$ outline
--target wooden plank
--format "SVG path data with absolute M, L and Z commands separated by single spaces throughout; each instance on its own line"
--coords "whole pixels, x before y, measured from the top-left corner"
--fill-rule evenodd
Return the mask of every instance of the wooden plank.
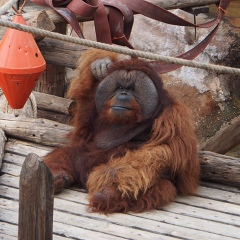
M 186 227 L 190 229 L 200 230 L 202 231 L 224 236 L 238 237 L 239 232 L 239 228 L 224 224 L 196 218 L 188 217 L 164 211 L 153 211 L 139 214 L 136 216 L 142 218 L 142 222 L 145 222 L 149 219 L 155 220 L 159 222 L 164 222 L 172 225 L 176 228 L 179 226 Z M 66 222 L 69 224 L 80 227 L 86 226 L 95 230 L 95 226 L 101 230 L 102 229 L 106 232 L 114 234 L 119 234 L 123 237 L 134 239 L 139 239 L 140 234 L 143 240 L 145 234 L 142 235 L 141 232 L 135 229 L 124 229 L 124 226 L 115 225 L 114 220 L 114 216 L 108 223 L 101 219 L 87 218 L 83 215 L 80 216 L 61 212 L 55 210 L 54 215 L 54 221 L 61 222 Z M 17 205 L 10 200 L 5 200 L 5 205 L 10 206 L 13 211 L 13 205 Z M 17 206 L 16 206 L 14 211 L 17 211 Z M 0 206 L 2 203 L 0 199 Z M 9 216 L 8 219 L 12 219 Z M 5 208 L 9 209 L 9 207 Z M 148 235 L 149 237 L 152 235 Z
M 4 162 L 4 163 L 1 170 L 2 173 L 6 173 L 11 175 L 19 177 L 18 176 L 20 175 L 21 167 L 17 166 L 18 165 L 9 164 Z
M 15 229 L 17 226 L 18 216 L 17 211 L 15 212 L 8 210 L 0 208 L 0 218 L 1 226 L 3 223 L 5 227 L 8 227 L 4 229 L 5 234 L 1 233 L 3 232 L 1 228 L 0 226 L 0 232 L 1 234 L 0 239 L 8 240 L 18 239 L 17 237 L 17 233 Z M 53 237 L 54 240 L 66 240 L 70 238 L 67 238 L 60 236 L 54 234 Z M 17 203 L 15 202 L 14 206 L 15 205 L 18 207 Z M 15 234 L 13 237 L 12 234 Z M 15 231 L 12 231 L 13 230 Z
M 203 219 L 187 216 L 171 212 L 165 211 L 160 212 L 160 214 L 157 212 L 150 213 L 146 212 L 141 214 L 142 220 L 144 223 L 146 218 L 147 219 L 151 218 L 152 220 L 159 221 L 163 221 L 166 223 L 174 225 L 177 229 L 180 226 L 187 227 L 185 228 L 191 229 L 200 230 L 204 232 L 212 233 L 217 235 L 219 239 L 221 239 L 225 237 L 229 237 L 238 238 L 239 234 L 239 227 L 235 226 L 232 226 L 225 223 L 214 222 L 214 221 Z
M 17 233 L 18 229 L 17 230 L 17 225 L 10 224 L 5 222 L 1 222 L 0 230 L 0 234 L 6 235 L 13 238 L 13 237 L 17 237 Z
M 20 240 L 52 240 L 53 224 L 53 209 L 54 187 L 53 176 L 49 169 L 41 159 L 36 154 L 30 153 L 26 158 L 21 169 L 19 191 L 19 220 L 18 227 L 19 225 L 18 238 Z
M 5 153 L 4 158 L 4 162 L 6 163 L 10 163 L 21 167 L 25 159 L 25 157 L 15 154 L 9 153 Z
M 240 218 L 237 216 L 212 210 L 202 208 L 197 203 L 197 206 L 192 206 L 174 202 L 174 203 L 167 206 L 163 208 L 162 209 L 166 211 L 171 212 L 182 215 L 197 218 L 204 219 L 221 223 L 230 224 L 230 225 L 240 227 Z
M 231 224 L 235 226 L 240 226 L 240 217 L 234 215 L 234 216 L 225 213 L 219 212 L 216 210 L 212 210 L 210 205 L 208 209 L 204 209 L 196 202 L 195 206 L 188 205 L 180 203 L 174 202 L 163 208 L 161 208 L 165 211 L 167 211 L 186 216 L 214 221 L 229 224 Z M 85 193 L 81 193 L 77 194 L 77 197 L 72 198 L 70 193 L 65 191 L 72 191 L 70 190 L 64 190 L 63 192 L 55 196 L 55 198 L 60 198 L 66 200 L 70 202 L 71 201 L 74 203 L 79 203 L 87 205 L 88 203 Z M 151 216 L 154 211 L 153 211 L 149 213 Z M 84 206 L 82 210 L 83 212 L 84 210 Z
M 230 214 L 224 214 L 213 211 L 207 211 L 203 209 L 197 208 L 192 208 L 194 207 L 174 203 L 169 205 L 170 206 L 166 208 L 174 208 L 174 211 L 178 210 L 182 211 L 183 215 L 187 216 L 191 210 L 195 213 L 200 214 L 200 219 L 211 216 L 213 221 L 226 223 L 227 225 L 234 223 L 239 225 L 240 219 L 239 217 L 228 215 Z M 166 217 L 165 219 L 166 212 L 156 211 L 146 212 L 147 213 L 137 214 L 135 217 L 123 214 L 115 214 L 107 217 L 108 221 L 112 221 L 118 224 L 122 224 L 123 223 L 133 227 L 136 226 L 141 226 L 141 222 L 145 222 L 145 219 L 139 219 L 139 216 L 142 217 L 146 214 L 146 218 L 149 218 L 166 222 Z M 62 202 L 56 199 L 57 205 L 55 212 L 58 208 L 61 209 L 65 209 L 64 211 L 72 212 L 72 213 L 81 215 L 85 215 L 90 218 L 99 219 L 100 222 L 107 218 L 103 215 L 90 213 L 86 212 L 86 206 L 78 203 L 72 203 L 68 200 L 66 201 L 62 200 Z M 4 192 L 9 197 L 16 197 L 16 190 L 8 188 L 0 192 Z M 147 222 L 145 227 L 148 229 L 156 229 L 152 222 L 148 227 Z M 79 194 L 76 200 L 82 201 L 82 195 L 84 195 L 84 200 L 87 194 Z M 192 219 L 193 225 L 194 228 L 194 222 L 196 226 L 200 226 L 200 223 L 198 223 L 198 219 Z M 179 212 L 175 216 L 175 221 L 179 216 Z M 57 194 L 56 198 L 61 196 L 63 194 Z M 234 233 L 238 234 L 238 231 L 234 231 Z M 177 220 L 177 222 L 182 223 L 181 221 Z M 69 196 L 69 193 L 65 195 Z M 172 221 L 170 218 L 170 224 Z M 228 220 L 232 220 L 232 223 L 230 221 Z M 189 221 L 191 222 L 191 218 Z
M 124 227 L 132 226 L 135 222 L 134 216 L 129 215 L 125 214 L 115 214 L 107 217 L 96 213 L 97 217 L 95 216 L 89 217 L 93 214 L 86 218 L 84 212 L 79 216 L 78 211 L 74 214 L 67 214 L 64 209 L 64 213 L 55 210 L 54 221 L 63 223 L 65 222 L 74 226 L 92 229 L 96 230 L 96 234 L 98 237 L 98 230 L 103 231 L 104 230 L 110 234 L 111 232 L 116 235 L 119 234 L 123 237 L 134 239 L 139 239 L 139 235 L 143 239 L 155 239 L 153 235 L 148 232 L 142 235 L 141 232 L 134 228 L 130 229 L 124 229 Z M 236 237 L 239 232 L 239 228 L 234 227 L 209 221 L 190 218 L 182 218 L 175 214 L 171 214 L 164 212 L 154 211 L 157 217 L 157 221 L 150 230 L 148 225 L 150 220 L 152 220 L 152 212 L 147 212 L 145 217 L 144 212 L 135 216 L 139 218 L 138 228 L 144 228 L 140 222 L 144 222 L 146 226 L 145 227 L 144 232 L 149 231 L 152 229 L 158 232 L 158 228 L 162 228 L 164 224 L 168 222 L 172 225 L 168 225 L 168 229 L 176 229 L 183 225 L 188 228 L 187 232 L 188 231 L 193 234 L 196 233 L 192 228 L 201 228 L 205 232 L 216 232 L 217 236 L 213 237 L 211 234 L 207 233 L 209 239 L 217 239 L 221 237 L 221 239 L 229 239 L 228 237 L 223 235 L 229 234 L 229 230 L 232 237 Z M 125 226 L 115 225 L 115 220 L 120 216 L 117 223 L 122 221 L 122 225 L 128 224 Z M 206 239 L 203 233 L 198 233 L 202 238 L 200 239 Z M 164 236 L 163 240 L 164 239 L 170 239 Z M 129 221 L 133 220 L 129 226 Z M 157 229 L 155 224 L 159 224 Z M 159 217 L 163 219 L 161 221 Z M 68 209 L 67 206 L 64 208 Z M 99 215 L 101 217 L 99 220 Z M 222 236 L 221 231 L 223 234 Z
M 2 186 L 6 186 L 16 188 L 20 187 L 19 186 L 19 178 L 18 176 L 8 175 L 10 174 L 5 174 L 3 173 L 0 177 L 0 182 Z
M 55 229 L 54 227 L 56 233 L 60 234 L 75 236 L 77 232 L 82 231 L 81 239 L 115 239 L 114 237 L 115 235 L 117 240 L 120 237 L 128 239 L 134 239 L 138 240 L 141 235 L 141 239 L 159 239 L 160 235 L 155 233 L 147 232 L 140 230 L 124 226 L 120 226 L 110 222 L 106 221 L 99 221 L 92 218 L 87 218 L 83 216 L 73 215 L 66 213 L 55 211 L 54 214 L 54 223 Z M 0 214 L 0 220 L 4 221 L 8 221 L 13 218 L 11 221 L 15 222 L 16 214 L 14 215 L 12 211 L 1 209 L 4 214 Z M 67 229 L 71 228 L 72 226 L 77 227 L 77 231 L 74 227 L 74 233 L 69 233 Z M 17 203 L 10 200 L 5 200 L 10 203 L 7 205 L 15 205 L 17 208 Z M 172 238 L 164 235 L 164 239 L 168 240 L 172 240 L 177 238 Z M 62 226 L 60 231 L 55 228 L 60 224 Z M 17 209 L 14 210 L 17 212 Z M 84 234 L 86 237 L 84 238 Z
M 240 188 L 235 186 L 223 185 L 224 184 L 209 182 L 203 181 L 202 180 L 201 185 L 204 186 L 211 188 L 222 190 L 235 193 L 240 193 Z
M 35 153 L 41 157 L 46 155 L 48 152 L 52 150 L 52 148 L 50 147 L 44 146 L 42 145 L 29 142 L 22 141 L 15 139 L 13 139 L 9 138 L 6 144 L 5 149 L 6 152 L 16 154 L 23 156 L 27 156 L 30 153 Z
M 198 197 L 180 198 L 180 202 L 174 202 L 162 210 L 149 212 L 138 214 L 115 214 L 108 216 L 86 212 L 87 195 L 79 191 L 65 190 L 61 193 L 55 196 L 57 203 L 55 210 L 57 216 L 54 220 L 56 223 L 56 234 L 67 234 L 71 238 L 78 238 L 74 230 L 78 229 L 78 235 L 82 230 L 87 237 L 82 239 L 88 239 L 97 227 L 97 231 L 93 237 L 98 236 L 98 230 L 103 234 L 109 231 L 113 234 L 115 233 L 120 235 L 123 231 L 125 237 L 129 236 L 125 232 L 131 231 L 135 232 L 133 239 L 154 239 L 154 234 L 158 233 L 158 239 L 168 239 L 165 235 L 171 236 L 175 239 L 181 238 L 188 239 L 238 239 L 240 226 L 240 221 L 239 212 L 234 210 L 239 207 L 239 191 L 235 188 L 230 192 L 227 191 L 228 187 L 215 189 L 213 183 L 212 187 L 199 188 Z M 13 214 L 17 214 L 17 207 L 18 195 L 18 190 L 10 187 L 18 188 L 18 176 L 11 176 L 4 173 L 0 178 L 0 191 L 2 196 L 9 199 L 0 198 L 0 206 L 4 206 L 4 210 L 12 209 Z M 21 156 L 14 164 L 14 155 L 8 152 L 6 158 L 4 156 L 4 165 L 8 172 L 16 173 L 19 172 L 22 160 Z M 152 238 L 144 238 L 149 231 Z M 139 233 L 146 232 L 138 238 L 136 233 Z M 17 141 L 19 146 L 21 146 L 21 141 Z M 42 145 L 36 145 L 40 150 Z M 74 226 L 69 230 L 70 225 Z M 183 235 L 184 231 L 188 233 Z M 32 144 L 29 145 L 34 148 Z M 0 213 L 4 212 L 0 210 Z
M 189 234 L 183 235 L 185 231 L 192 235 L 196 234 L 200 239 L 204 239 L 206 236 L 203 232 L 207 232 L 212 233 L 223 236 L 229 236 L 234 237 L 239 236 L 239 228 L 230 226 L 226 226 L 225 224 L 215 223 L 214 222 L 200 219 L 192 218 L 176 214 L 163 212 L 164 211 L 151 211 L 145 218 L 143 213 L 137 215 L 125 216 L 121 219 L 116 219 L 116 215 L 107 219 L 113 223 L 117 222 L 119 224 L 123 222 L 129 226 L 140 228 L 145 231 L 155 231 L 159 234 L 164 234 L 162 233 L 168 234 L 174 237 L 184 237 L 190 239 L 195 238 L 187 235 Z M 210 239 L 217 239 L 220 237 L 213 236 L 215 235 L 207 234 Z M 155 212 L 158 217 L 155 219 L 153 219 L 152 216 Z M 175 228 L 178 234 L 172 232 Z M 229 231 L 233 231 L 233 234 L 229 234 L 228 230 Z M 141 222 L 144 222 L 144 226 L 141 226 Z M 100 221 L 103 222 L 102 218 Z M 101 226 L 96 225 L 100 228 Z M 92 218 L 90 221 L 92 222 Z M 159 226 L 161 229 L 160 231 Z
M 7 240 L 17 240 L 17 237 L 11 236 L 5 234 L 1 234 L 0 239 Z M 1 230 L 0 229 L 0 231 L 1 231 Z
M 120 240 L 123 238 L 115 236 L 106 234 L 98 233 L 100 232 L 95 232 L 94 230 L 90 231 L 89 230 L 80 228 L 66 224 L 55 222 L 54 223 L 54 232 L 58 233 L 70 238 L 77 239 L 84 239 L 89 240 L 87 239 L 97 240 L 101 239 L 112 240 Z
M 231 198 L 231 193 L 228 193 L 228 196 L 226 191 L 218 191 L 219 195 L 218 201 L 212 201 L 209 199 L 205 199 L 193 197 L 184 197 L 186 198 L 181 197 L 177 200 L 180 202 L 185 204 L 189 204 L 193 206 L 199 207 L 203 206 L 204 208 L 212 210 L 213 209 L 217 211 L 220 209 L 224 209 L 223 212 L 228 213 L 232 212 L 235 216 L 239 211 L 239 207 L 235 204 L 231 204 L 229 205 L 221 201 L 226 201 L 221 199 L 221 195 L 225 197 L 224 198 L 228 197 L 229 201 Z M 56 196 L 57 197 L 62 198 L 66 200 L 71 201 L 82 203 L 86 205 L 88 202 L 85 194 L 82 195 L 81 193 L 74 191 L 68 190 L 64 190 L 61 194 Z M 209 190 L 208 193 L 210 197 L 213 196 L 213 197 L 218 195 L 215 194 L 211 194 L 209 193 L 214 193 L 214 190 Z M 232 194 L 232 197 L 235 197 L 239 202 L 239 194 Z M 233 200 L 229 202 L 233 203 L 235 202 L 233 198 Z M 182 208 L 181 204 L 180 206 L 179 204 L 179 208 Z M 17 180 L 16 183 L 17 185 Z
M 111 237 L 115 235 L 120 237 L 124 239 L 129 239 L 138 240 L 141 236 L 141 239 L 156 239 L 163 238 L 168 240 L 175 239 L 175 238 L 170 237 L 156 233 L 148 231 L 142 230 L 136 228 L 132 228 L 128 226 L 123 225 L 125 226 L 118 225 L 113 222 L 110 222 L 96 219 L 92 218 L 88 218 L 84 216 L 75 215 L 67 213 L 63 213 L 55 210 L 54 215 L 54 220 L 57 222 L 63 222 L 67 221 L 70 225 L 90 230 L 94 230 L 97 237 L 99 233 L 104 233 L 104 232 L 108 233 Z
M 188 196 L 184 197 L 177 197 L 176 202 L 186 204 L 192 206 L 198 206 L 205 209 L 209 209 L 221 212 L 238 216 L 240 216 L 240 209 L 239 205 L 228 203 L 226 203 L 222 201 L 218 201 L 210 199 L 202 198 L 191 196 Z M 211 193 L 214 194 L 214 191 Z
M 127 219 L 127 216 L 123 215 L 125 216 L 114 215 L 114 220 L 112 221 L 117 221 L 118 223 L 123 222 L 127 224 L 128 225 L 134 224 L 139 225 L 141 221 L 145 223 L 147 225 L 143 226 L 147 228 L 145 229 L 152 229 L 156 227 L 157 230 L 157 227 L 153 225 L 155 224 L 153 223 L 152 223 L 148 225 L 146 221 L 144 220 L 134 218 L 132 214 L 131 218 Z M 80 213 L 79 214 L 84 212 L 84 205 L 82 206 L 74 202 L 70 204 L 72 205 L 67 207 L 68 211 L 75 211 L 75 215 L 76 213 Z M 153 213 L 157 213 L 155 215 L 159 216 L 160 217 L 165 214 L 162 212 L 156 211 L 152 211 L 145 214 L 150 214 L 149 215 L 149 218 L 151 218 Z M 81 202 L 84 201 L 85 197 L 83 196 L 82 198 L 82 195 L 86 195 L 84 194 L 79 194 L 78 198 L 80 203 Z M 56 199 L 55 202 L 55 207 L 60 209 L 62 207 L 58 207 L 59 200 Z M 100 218 L 100 217 L 102 217 L 97 214 L 92 214 L 92 213 L 89 215 Z M 62 206 L 63 205 L 67 206 L 69 201 L 69 199 L 67 199 L 68 202 L 62 202 Z M 60 194 L 55 197 L 59 198 L 62 197 L 62 194 Z M 219 214 L 212 211 L 212 215 L 217 215 Z M 136 216 L 140 216 L 144 215 L 144 213 L 141 213 Z M 178 205 L 178 208 L 181 209 L 181 206 L 183 205 Z M 125 218 L 123 219 L 119 219 L 120 217 Z M 169 205 L 175 205 L 175 203 L 171 204 Z M 109 216 L 109 221 L 111 218 L 111 216 Z M 195 219 L 195 222 L 197 222 L 197 219 Z M 196 210 L 198 208 L 195 208 L 195 212 Z M 163 221 L 165 222 L 166 220 L 164 219 Z M 221 216 L 218 218 L 221 219 Z M 77 211 L 75 210 L 73 209 L 77 209 Z M 187 212 L 188 212 L 187 208 L 186 211 Z M 229 218 L 231 217 L 229 214 Z M 161 224 L 161 228 L 163 227 Z M 237 219 L 240 220 L 240 218 Z M 75 208 L 74 206 L 75 204 Z
M 88 239 L 95 240 L 104 239 L 108 240 L 112 239 L 114 240 L 123 239 L 116 236 L 109 234 L 103 234 L 93 230 L 88 230 L 83 228 L 79 228 L 72 226 L 71 225 L 62 223 L 54 222 L 54 233 L 57 233 L 53 236 L 55 240 L 56 239 L 67 239 L 71 238 L 82 239 Z M 17 219 L 17 214 L 11 211 L 1 209 L 3 213 L 4 214 L 0 213 L 0 221 L 8 221 L 11 219 L 12 222 L 15 222 Z M 64 235 L 68 237 L 69 238 L 55 236 L 57 235 L 56 234 L 60 235 Z M 81 222 L 78 223 L 81 224 Z M 61 216 L 64 217 L 66 216 Z
M 227 187 L 225 190 L 214 189 L 216 188 L 205 187 L 201 186 L 198 190 L 197 195 L 198 196 L 215 200 L 218 200 L 230 203 L 234 203 L 235 204 L 240 205 L 240 191 L 238 192 L 229 192 Z
M 217 202 L 211 203 L 213 204 L 220 205 L 220 206 L 225 208 L 227 213 L 228 213 L 228 209 L 226 205 L 222 205 L 218 201 L 227 201 L 230 203 L 240 204 L 239 203 L 240 198 L 239 197 L 239 193 L 233 193 L 225 191 L 221 191 L 216 189 L 209 189 L 207 190 L 209 191 L 205 192 L 205 196 L 213 199 L 217 199 Z M 82 195 L 81 193 L 74 191 L 66 189 L 60 194 L 56 195 L 56 197 L 69 201 L 71 201 L 79 203 L 86 205 L 88 204 L 87 197 L 87 195 Z M 18 178 L 12 179 L 14 177 L 10 176 L 4 176 L 6 177 L 1 176 L 1 183 L 7 186 L 12 187 L 17 187 L 18 185 Z M 196 201 L 192 201 L 193 205 L 195 202 L 197 207 L 201 207 L 200 202 L 201 204 L 201 199 L 199 198 L 198 197 Z M 206 188 L 200 187 L 199 188 L 201 192 L 206 191 Z M 181 204 L 180 206 L 179 204 L 179 208 L 182 208 Z M 210 204 L 210 208 L 211 210 L 211 206 Z M 184 207 L 186 207 L 185 204 Z M 236 208 L 238 208 L 237 205 Z

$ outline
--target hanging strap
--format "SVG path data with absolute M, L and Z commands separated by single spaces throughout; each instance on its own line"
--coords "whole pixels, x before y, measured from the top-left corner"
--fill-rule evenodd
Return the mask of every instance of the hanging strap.
M 201 24 L 194 24 L 172 13 L 165 9 L 143 0 L 90 0 L 86 1 L 80 0 L 32 0 L 32 2 L 41 5 L 48 5 L 65 18 L 75 31 L 79 37 L 83 38 L 84 37 L 78 23 L 76 15 L 88 18 L 93 17 L 96 33 L 97 41 L 110 44 L 113 43 L 133 48 L 129 41 L 134 19 L 133 14 L 140 14 L 155 20 L 168 24 L 179 26 L 187 26 L 205 28 L 209 28 L 215 25 L 215 27 L 204 40 L 189 51 L 178 56 L 180 58 L 191 60 L 200 54 L 207 46 L 215 34 L 231 0 L 221 0 L 218 7 L 218 14 L 216 18 L 208 22 Z M 152 61 L 151 64 L 158 73 L 165 73 L 181 67 L 181 65 L 164 63 L 160 61 Z M 105 6 L 109 7 L 109 15 L 108 17 L 104 7 Z

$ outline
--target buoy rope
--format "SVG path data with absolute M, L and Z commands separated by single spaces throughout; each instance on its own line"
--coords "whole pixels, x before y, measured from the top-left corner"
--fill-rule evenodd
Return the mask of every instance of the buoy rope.
M 32 92 L 29 97 L 29 100 L 31 104 L 31 107 L 33 116 L 31 117 L 36 118 L 37 118 L 37 102 L 34 94 Z M 9 104 L 8 105 L 10 108 L 11 109 L 13 110 L 13 115 L 16 117 L 20 116 L 19 115 L 19 109 L 12 109 Z M 4 95 L 4 94 L 1 88 L 0 89 L 0 96 L 3 95 Z
M 115 45 L 111 45 L 98 42 L 70 36 L 41 29 L 24 25 L 11 22 L 0 19 L 0 26 L 16 29 L 22 31 L 28 32 L 34 34 L 44 37 L 48 37 L 54 39 L 72 43 L 79 44 L 84 46 L 96 48 L 105 50 L 122 54 L 129 55 L 133 57 L 138 57 L 148 59 L 150 60 L 161 61 L 191 67 L 209 70 L 221 73 L 227 73 L 240 75 L 240 68 L 233 68 L 229 67 L 210 64 L 201 63 L 193 60 L 186 60 L 184 59 L 165 56 L 153 53 L 130 49 L 126 47 Z
M 29 99 L 31 103 L 33 114 L 33 118 L 37 118 L 37 104 L 35 96 L 32 92 L 29 97 Z

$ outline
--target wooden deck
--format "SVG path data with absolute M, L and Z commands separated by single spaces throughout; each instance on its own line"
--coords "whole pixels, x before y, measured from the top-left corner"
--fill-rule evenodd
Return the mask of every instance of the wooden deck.
M 54 234 L 54 239 L 86 239 L 91 240 L 95 239 L 99 240 L 116 239 L 134 239 L 138 240 L 147 239 L 151 240 L 158 239 L 170 240 L 173 239 L 182 239 L 211 240 L 240 239 L 240 189 L 216 184 L 202 183 L 197 196 L 193 197 L 178 197 L 176 201 L 163 209 L 139 214 L 114 214 L 107 216 L 96 213 L 91 213 L 87 211 L 87 194 L 79 190 L 74 188 L 66 190 L 55 196 L 54 205 L 54 222 L 53 226 Z M 20 141 L 15 139 L 8 139 L 6 146 L 0 178 L 0 239 L 8 240 L 17 239 L 18 231 L 18 196 L 19 176 L 22 164 L 26 156 L 29 152 L 33 152 L 43 157 L 51 148 L 27 142 Z

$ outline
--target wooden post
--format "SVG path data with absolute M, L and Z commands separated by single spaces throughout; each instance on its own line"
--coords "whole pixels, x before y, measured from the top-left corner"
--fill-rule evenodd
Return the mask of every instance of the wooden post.
M 53 177 L 49 169 L 39 157 L 35 154 L 31 153 L 26 158 L 24 163 L 22 167 L 20 178 L 19 197 L 19 213 L 18 236 L 18 240 L 52 240 L 53 224 L 53 208 L 54 190 Z
M 199 157 L 201 165 L 201 179 L 206 181 L 210 181 L 220 183 L 227 185 L 231 185 L 235 186 L 240 187 L 240 158 L 235 158 L 228 156 L 215 153 L 207 151 L 202 151 L 200 152 L 199 153 Z
M 225 127 L 217 132 L 214 136 L 210 138 L 202 145 L 201 150 L 204 151 L 210 151 L 222 154 L 224 154 L 240 144 L 240 116 L 238 116 L 231 125 Z
M 6 137 L 4 132 L 0 127 L 0 170 L 2 165 L 2 160 L 5 152 L 4 149 L 5 149 Z

